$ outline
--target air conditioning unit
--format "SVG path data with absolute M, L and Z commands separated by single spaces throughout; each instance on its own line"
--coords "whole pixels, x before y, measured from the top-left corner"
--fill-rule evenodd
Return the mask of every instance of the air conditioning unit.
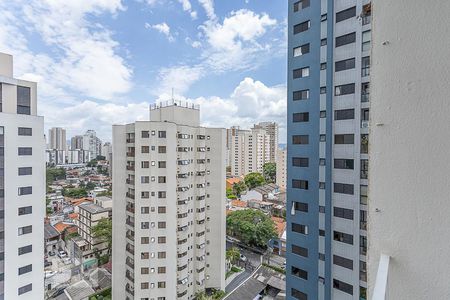
M 369 121 L 362 121 L 361 124 L 361 128 L 369 128 Z

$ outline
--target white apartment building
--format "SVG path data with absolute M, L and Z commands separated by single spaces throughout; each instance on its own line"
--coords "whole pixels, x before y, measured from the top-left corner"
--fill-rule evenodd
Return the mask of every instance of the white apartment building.
M 207 128 L 200 126 L 199 108 L 188 104 L 173 101 L 152 106 L 150 110 L 150 121 L 141 121 L 130 124 L 113 126 L 113 292 L 113 299 L 156 299 L 161 300 L 184 299 L 193 299 L 196 292 L 208 288 L 225 289 L 225 182 L 226 136 L 225 129 Z
M 61 150 L 67 150 L 66 134 L 66 130 L 62 128 L 56 127 L 52 127 L 54 128 L 49 129 L 48 140 L 48 149 Z
M 270 135 L 268 135 L 264 129 L 258 128 L 253 128 L 250 130 L 236 130 L 234 135 L 231 139 L 231 145 L 230 149 L 231 155 L 231 174 L 234 176 L 241 176 L 253 172 L 263 173 L 263 164 L 270 162 L 271 153 L 270 148 Z
M 261 122 L 259 123 L 254 125 L 254 128 L 257 128 L 264 129 L 269 136 L 269 140 L 270 150 L 269 158 L 270 162 L 276 162 L 277 153 L 278 147 L 278 124 L 275 122 Z
M 13 78 L 13 57 L 6 54 L 0 53 L 0 299 L 44 299 L 44 270 L 43 255 L 44 245 L 45 187 L 45 157 L 44 118 L 37 116 L 37 83 L 20 80 Z
M 83 136 L 83 140 L 82 144 L 83 150 L 89 151 L 90 153 L 90 157 L 91 159 L 95 159 L 98 155 L 101 155 L 102 143 L 100 139 L 96 136 L 96 132 L 93 130 L 87 130 L 87 131 Z
M 287 177 L 286 171 L 287 163 L 286 158 L 287 154 L 287 150 L 278 148 L 276 155 L 276 183 L 279 187 L 281 191 L 285 191 L 286 189 L 286 175 Z
M 83 136 L 79 135 L 78 135 L 71 138 L 70 147 L 71 150 L 83 149 Z

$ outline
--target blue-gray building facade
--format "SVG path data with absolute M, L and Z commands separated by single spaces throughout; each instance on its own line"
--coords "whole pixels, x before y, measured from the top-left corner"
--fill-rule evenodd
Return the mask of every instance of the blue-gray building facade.
M 288 299 L 312 300 L 321 299 L 345 300 L 349 299 L 366 299 L 367 200 L 368 140 L 371 3 L 366 0 L 289 0 L 288 31 L 288 98 L 287 209 L 287 264 L 286 269 L 287 281 L 286 294 Z

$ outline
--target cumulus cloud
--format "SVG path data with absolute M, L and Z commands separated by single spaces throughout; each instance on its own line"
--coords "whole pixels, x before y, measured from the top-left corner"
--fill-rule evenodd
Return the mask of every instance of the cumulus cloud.
M 192 19 L 197 19 L 197 13 L 196 11 L 192 9 L 192 5 L 190 1 L 188 0 L 178 0 L 178 2 L 182 4 L 182 6 L 183 10 L 189 13 Z
M 206 14 L 209 19 L 215 19 L 216 17 L 214 10 L 214 1 L 212 0 L 198 0 L 198 1 L 202 6 L 205 11 Z
M 174 42 L 175 40 L 171 33 L 171 30 L 168 24 L 164 22 L 162 23 L 151 25 L 149 23 L 145 23 L 145 27 L 149 29 L 154 29 L 163 34 L 166 36 L 169 42 Z
M 156 91 L 156 95 L 167 93 L 171 93 L 172 88 L 177 93 L 183 94 L 183 93 L 187 92 L 191 85 L 198 80 L 204 75 L 204 70 L 199 66 L 193 66 L 182 65 L 168 68 L 164 68 L 159 71 L 158 80 L 159 78 L 159 86 Z

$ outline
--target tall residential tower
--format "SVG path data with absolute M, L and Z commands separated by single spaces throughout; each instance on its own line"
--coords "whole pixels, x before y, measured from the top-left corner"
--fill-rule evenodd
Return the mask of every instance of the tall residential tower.
M 171 102 L 152 106 L 150 110 L 150 121 L 141 121 L 125 125 L 117 125 L 113 127 L 113 267 L 113 298 L 118 299 L 157 299 L 161 300 L 182 299 L 193 299 L 196 292 L 208 288 L 225 289 L 225 186 L 226 134 L 225 129 L 205 128 L 200 126 L 199 108 L 179 102 Z
M 369 0 L 348 0 L 344 1 L 324 0 L 320 1 L 300 0 L 289 0 L 288 41 L 288 164 L 287 200 L 288 209 L 287 254 L 287 299 L 346 299 L 366 299 L 366 262 L 367 236 L 366 232 L 367 204 L 368 137 L 370 48 L 371 31 L 371 5 Z
M 13 78 L 13 58 L 9 55 L 0 53 L 0 299 L 44 299 L 44 267 L 43 262 L 45 202 L 45 155 L 44 118 L 37 116 L 37 100 L 36 83 Z

